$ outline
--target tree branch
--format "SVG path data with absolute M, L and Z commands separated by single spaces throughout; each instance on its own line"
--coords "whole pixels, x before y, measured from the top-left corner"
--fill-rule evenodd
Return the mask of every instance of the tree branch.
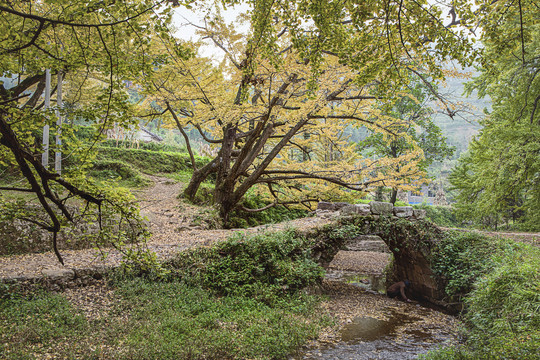
M 134 15 L 124 19 L 109 23 L 91 24 L 77 23 L 54 19 L 49 18 L 33 14 L 30 14 L 18 11 L 5 6 L 0 6 L 0 11 L 9 13 L 13 15 L 18 16 L 23 18 L 35 20 L 41 23 L 47 23 L 63 25 L 74 27 L 92 28 L 107 27 L 113 26 L 127 22 L 132 20 L 144 14 L 161 5 L 166 0 L 161 0 L 156 4 L 139 12 Z
M 166 101 L 167 109 L 172 115 L 176 123 L 178 128 L 185 140 L 187 149 L 189 154 L 193 169 L 197 171 L 197 166 L 195 161 L 190 142 L 189 138 L 183 129 L 182 125 L 181 125 L 177 116 L 171 107 L 168 101 Z

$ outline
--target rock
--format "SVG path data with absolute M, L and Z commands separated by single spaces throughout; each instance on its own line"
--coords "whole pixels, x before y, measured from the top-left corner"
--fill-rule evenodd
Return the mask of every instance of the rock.
M 316 216 L 322 218 L 334 218 L 338 216 L 339 214 L 339 212 L 330 210 L 321 210 L 317 209 L 316 212 Z
M 413 214 L 416 219 L 421 219 L 425 218 L 426 214 L 426 210 L 418 209 L 413 209 Z
M 413 208 L 410 206 L 399 206 L 393 208 L 394 215 L 401 218 L 411 217 L 413 214 Z
M 342 215 L 345 215 L 358 214 L 362 216 L 366 216 L 371 214 L 370 208 L 369 204 L 355 204 L 351 205 L 348 205 L 343 207 L 340 211 Z
M 381 215 L 391 215 L 392 213 L 393 205 L 390 203 L 384 202 L 372 201 L 368 204 L 370 205 L 370 209 L 372 214 Z
M 329 210 L 333 211 L 336 210 L 334 203 L 321 201 L 318 203 L 317 210 Z
M 335 206 L 335 210 L 339 210 L 346 206 L 350 205 L 349 203 L 343 202 L 335 202 L 334 205 Z
M 43 269 L 42 274 L 47 277 L 51 280 L 53 281 L 64 280 L 71 280 L 75 277 L 75 273 L 73 270 L 69 269 L 54 269 L 52 270 L 44 270 Z

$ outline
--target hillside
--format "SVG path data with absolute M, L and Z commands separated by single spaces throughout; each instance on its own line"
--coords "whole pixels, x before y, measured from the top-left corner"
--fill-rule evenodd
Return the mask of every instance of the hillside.
M 448 78 L 446 84 L 440 86 L 440 90 L 443 96 L 460 105 L 461 109 L 453 119 L 448 116 L 443 114 L 435 107 L 436 114 L 434 115 L 435 122 L 441 129 L 449 144 L 457 148 L 453 159 L 457 159 L 462 152 L 466 151 L 468 144 L 473 137 L 477 134 L 481 127 L 477 121 L 484 116 L 484 109 L 489 109 L 491 105 L 490 100 L 485 98 L 480 99 L 476 91 L 472 93 L 468 97 L 464 95 L 465 84 L 471 79 L 457 76 L 457 78 Z

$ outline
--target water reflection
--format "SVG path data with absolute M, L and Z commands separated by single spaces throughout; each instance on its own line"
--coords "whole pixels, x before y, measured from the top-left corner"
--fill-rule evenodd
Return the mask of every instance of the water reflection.
M 446 342 L 451 342 L 455 341 L 454 333 L 440 324 L 426 328 L 422 322 L 424 318 L 428 318 L 432 310 L 417 306 L 413 313 L 407 314 L 399 312 L 394 308 L 387 308 L 384 312 L 385 320 L 364 316 L 355 318 L 341 330 L 339 343 L 319 349 L 308 350 L 295 359 L 310 359 L 341 360 L 345 359 L 366 360 L 378 359 L 393 360 L 401 360 L 416 359 L 419 354 L 425 353 L 431 349 L 441 346 Z M 386 289 L 385 277 L 381 275 L 350 273 L 341 271 L 329 270 L 326 275 L 326 279 L 342 281 L 362 288 L 371 293 L 384 294 Z
M 384 275 L 378 274 L 361 274 L 357 273 L 340 271 L 336 270 L 327 270 L 325 277 L 331 280 L 343 281 L 352 285 L 360 287 L 366 290 L 375 292 L 381 294 L 385 294 L 386 290 L 386 280 Z
M 303 355 L 302 359 L 355 359 L 360 360 L 383 359 L 389 360 L 416 359 L 420 353 L 424 353 L 446 341 L 453 340 L 452 334 L 446 333 L 441 329 L 435 333 L 425 332 L 415 328 L 408 329 L 414 322 L 421 321 L 420 317 L 400 313 L 390 308 L 387 321 L 368 317 L 358 317 L 344 327 L 341 332 L 341 342 L 332 347 L 310 351 Z

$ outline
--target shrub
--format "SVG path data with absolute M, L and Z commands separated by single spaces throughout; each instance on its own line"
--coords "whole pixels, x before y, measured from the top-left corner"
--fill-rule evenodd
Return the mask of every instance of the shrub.
M 507 335 L 526 337 L 536 335 L 536 341 L 540 340 L 540 288 L 540 250 L 528 245 L 521 245 L 519 251 L 506 251 L 502 254 L 494 257 L 494 270 L 485 276 L 481 277 L 475 284 L 474 289 L 466 299 L 466 303 L 468 311 L 466 318 L 472 337 L 482 341 L 493 337 Z M 540 342 L 536 343 L 540 346 Z
M 467 281 L 474 281 L 472 289 L 465 298 L 466 312 L 464 316 L 466 343 L 457 347 L 444 348 L 426 355 L 425 359 L 437 360 L 442 359 L 454 360 L 499 359 L 522 359 L 527 360 L 540 359 L 540 271 L 540 250 L 530 245 L 516 243 L 506 240 L 484 239 L 473 240 L 465 251 L 460 251 L 453 261 L 447 260 L 448 264 L 455 261 L 456 267 L 460 266 L 460 260 L 464 260 L 465 266 L 453 273 L 465 274 L 468 267 L 474 273 Z M 456 276 L 464 283 L 467 276 Z M 475 261 L 480 264 L 471 267 Z
M 237 228 L 243 228 L 256 226 L 264 224 L 271 224 L 299 218 L 306 217 L 309 212 L 307 209 L 289 208 L 282 206 L 275 206 L 263 211 L 253 213 L 240 210 L 235 211 L 231 214 L 230 223 L 230 227 Z M 243 200 L 243 206 L 250 209 L 257 209 L 269 205 L 269 202 L 262 200 L 261 196 L 252 195 L 248 193 Z
M 101 180 L 120 179 L 128 181 L 133 185 L 138 186 L 144 185 L 148 182 L 143 177 L 140 172 L 135 169 L 130 165 L 122 161 L 114 160 L 98 160 L 93 163 L 92 169 L 89 173 L 89 175 Z
M 491 258 L 496 247 L 493 240 L 481 234 L 472 232 L 454 232 L 447 232 L 433 251 L 432 266 L 433 271 L 438 275 L 446 278 L 447 282 L 445 290 L 449 296 L 462 295 L 467 294 L 472 288 L 473 283 L 480 277 L 493 269 L 493 262 Z
M 456 215 L 455 211 L 452 207 L 448 206 L 437 206 L 422 204 L 414 205 L 412 206 L 416 209 L 421 209 L 426 211 L 426 217 L 434 223 L 440 226 L 455 227 L 460 227 L 461 223 L 458 219 Z
M 276 233 L 265 233 L 250 237 L 240 234 L 210 248 L 198 248 L 181 254 L 171 263 L 174 274 L 190 284 L 197 284 L 211 290 L 220 295 L 238 295 L 254 297 L 267 302 L 273 302 L 277 296 L 289 293 L 293 293 L 302 288 L 321 280 L 324 273 L 323 269 L 311 259 L 309 249 L 310 242 L 290 230 Z
M 171 152 L 186 153 L 186 147 L 172 145 L 161 142 L 140 142 L 136 148 L 137 149 L 154 151 L 159 152 Z M 134 149 L 134 143 L 131 141 L 121 140 L 107 139 L 102 142 L 101 145 L 107 147 L 125 148 L 129 148 Z
M 98 158 L 102 160 L 111 159 L 118 161 L 122 161 L 129 164 L 143 172 L 148 174 L 167 173 L 173 173 L 191 168 L 191 162 L 188 154 L 183 153 L 155 151 L 138 149 L 107 147 L 98 147 Z M 197 165 L 202 166 L 207 162 L 207 158 L 196 157 Z

